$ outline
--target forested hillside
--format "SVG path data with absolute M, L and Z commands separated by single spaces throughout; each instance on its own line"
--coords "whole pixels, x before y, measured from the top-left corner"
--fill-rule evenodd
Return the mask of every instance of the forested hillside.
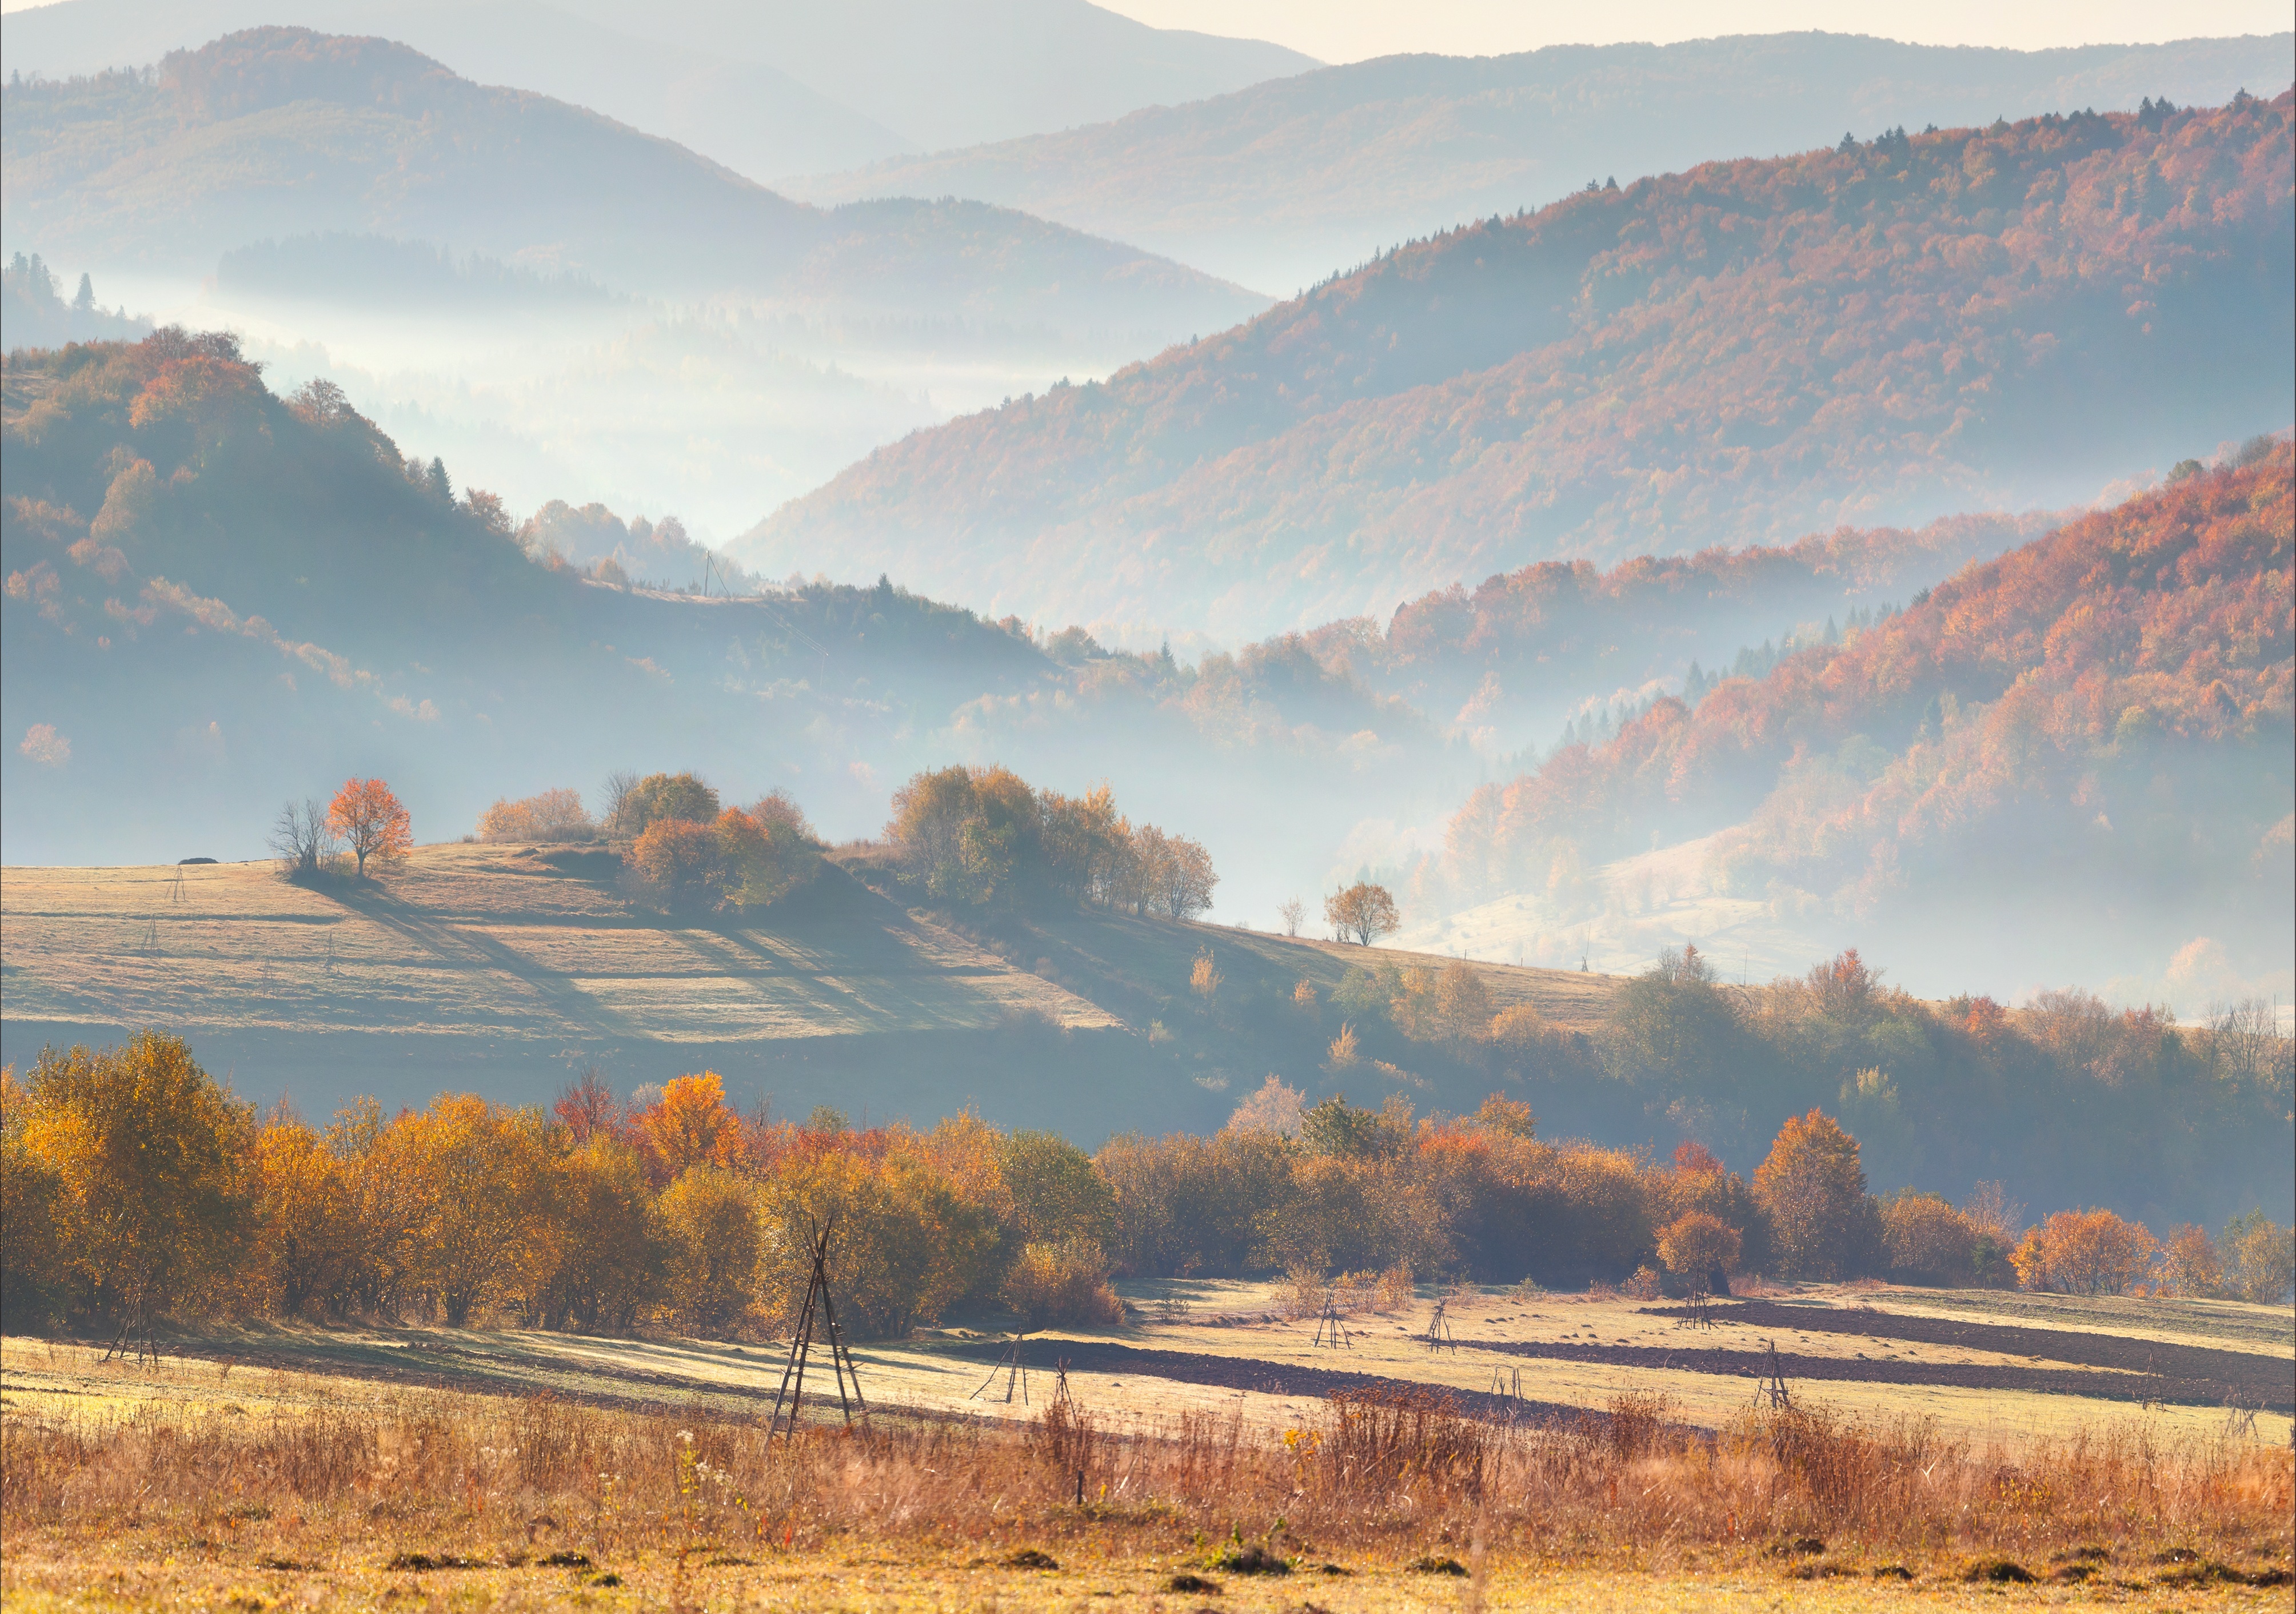
M 616 769 L 699 768 L 735 798 L 782 786 L 800 789 L 817 820 L 838 836 L 874 833 L 895 781 L 926 764 L 1005 762 L 1071 791 L 1107 778 L 1150 818 L 1187 818 L 1216 780 L 1225 804 L 1202 831 L 1242 866 L 1258 908 L 1321 882 L 1331 851 L 1368 804 L 1431 814 L 1472 779 L 1472 762 L 1414 711 L 1284 643 L 1199 658 L 1111 654 L 1081 631 L 1037 632 L 897 589 L 800 581 L 740 599 L 645 590 L 624 569 L 692 562 L 691 547 L 654 524 L 644 539 L 605 508 L 548 506 L 524 523 L 436 461 L 417 463 L 331 388 L 275 396 L 231 338 L 167 329 L 140 343 L 95 343 L 9 356 L 0 481 L 6 660 L 0 700 L 12 746 L 5 846 L 12 861 L 92 862 L 256 853 L 275 806 L 356 772 L 398 779 L 426 839 L 464 834 L 489 800 L 556 786 L 589 790 Z M 138 786 L 154 765 L 168 770 L 167 793 Z
M 1752 663 L 1799 633 L 1814 643 L 1889 609 L 1972 559 L 1989 557 L 2053 524 L 2052 517 L 1991 515 L 1949 517 L 1916 531 L 1841 529 L 1779 548 L 1708 548 L 1688 556 L 1635 558 L 1604 572 L 1589 561 L 1544 562 L 1488 579 L 1471 590 L 1456 584 L 1402 603 L 1383 628 L 1372 617 L 1330 623 L 1301 636 L 1322 661 L 1467 732 L 1484 752 L 1548 748 L 1560 723 L 1623 702 L 1638 709 L 1666 695 L 1682 695 L 1742 659 Z
M 1392 56 L 1298 74 L 1204 100 L 1149 107 L 1116 120 L 1036 134 L 995 145 L 888 158 L 852 172 L 794 182 L 791 194 L 826 202 L 874 195 L 960 194 L 1017 208 L 1133 243 L 1275 294 L 1308 285 L 1406 239 L 1466 220 L 1548 203 L 1596 178 L 1662 173 L 1724 156 L 1773 156 L 1836 140 L 1843 130 L 1966 124 L 2087 110 L 2132 111 L 2154 99 L 2219 105 L 2243 88 L 2270 94 L 2296 72 L 2290 34 L 2033 51 L 1931 46 L 1849 34 L 1799 33 L 1698 39 L 1667 45 L 1564 45 L 1496 57 Z
M 1448 826 L 1445 858 L 1428 872 L 1427 900 L 1453 907 L 1519 893 L 1553 925 L 1591 911 L 1603 901 L 1580 871 L 1650 848 L 1706 840 L 1672 877 L 1698 889 L 1767 901 L 1772 910 L 1891 928 L 1905 947 L 1922 931 L 1958 949 L 1972 976 L 2046 933 L 2068 940 L 2090 976 L 2160 974 L 2141 967 L 2143 948 L 2236 960 L 2230 973 L 2284 970 L 2290 949 L 2292 719 L 2296 648 L 2292 449 L 2259 439 L 2221 469 L 2184 465 L 2170 484 L 1965 571 L 1839 644 L 1797 651 L 1761 679 L 1725 679 L 1693 706 L 1666 698 L 1605 744 L 1565 747 L 1529 775 L 1480 789 Z
M 2068 502 L 2136 467 L 2287 420 L 2296 391 L 2283 358 L 2296 334 L 2290 95 L 2205 111 L 2064 117 L 1856 142 L 1784 160 L 1710 164 L 1406 245 L 1250 323 L 1081 388 L 1060 388 L 892 444 L 758 525 L 736 552 L 768 572 L 824 548 L 1011 610 L 1093 619 L 1186 618 L 1234 635 L 1387 608 L 1400 597 L 1568 553 L 1606 558 L 1714 543 L 1781 542 L 1849 518 L 1903 523 L 1963 509 Z
M 721 291 L 890 311 L 1174 332 L 1229 323 L 1264 307 L 1263 300 L 1177 265 L 1005 210 L 957 202 L 878 202 L 829 212 L 787 200 L 680 146 L 539 94 L 475 85 L 402 44 L 266 27 L 169 54 L 156 69 L 11 86 L 5 97 L 5 230 L 56 257 L 196 276 L 212 272 L 219 255 L 257 242 L 333 231 L 414 239 L 506 259 L 532 271 L 578 271 L 620 287 L 664 292 Z

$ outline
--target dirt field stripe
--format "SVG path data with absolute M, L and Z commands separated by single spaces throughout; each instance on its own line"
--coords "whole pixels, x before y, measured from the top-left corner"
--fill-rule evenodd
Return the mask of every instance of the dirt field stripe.
M 2296 1362 L 2245 1352 L 2093 1332 L 1971 1322 L 1875 1310 L 1808 1307 L 1751 1300 L 1712 1307 L 1716 1321 L 1787 1332 L 1846 1335 L 1948 1346 L 2128 1372 L 2244 1386 L 2252 1379 L 2278 1393 L 2284 1406 L 2296 1393 Z M 1680 1317 L 1680 1307 L 1650 1307 L 1644 1314 Z
M 2266 1372 L 2234 1379 L 2172 1376 L 2114 1369 L 2089 1371 L 1991 1363 L 1884 1361 L 1780 1352 L 1775 1361 L 1789 1379 L 2029 1391 L 2111 1400 L 2210 1406 L 2222 1405 L 2236 1392 L 2246 1405 L 2276 1411 L 2296 1410 L 2296 1395 Z M 1769 1362 L 1767 1353 L 1723 1347 L 1611 1346 L 1460 1339 L 1460 1348 L 1483 1350 L 1511 1356 L 1700 1372 L 1720 1377 L 1757 1379 Z

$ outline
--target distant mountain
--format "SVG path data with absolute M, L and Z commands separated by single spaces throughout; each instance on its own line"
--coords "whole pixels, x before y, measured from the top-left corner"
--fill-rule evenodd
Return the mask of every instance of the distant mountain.
M 2296 210 L 2292 210 L 2291 95 L 2213 110 L 2067 117 L 1857 142 L 1788 159 L 1710 165 L 1481 223 L 1403 248 L 1234 329 L 1118 372 L 1103 384 L 1057 389 L 889 445 L 744 535 L 736 556 L 768 574 L 823 552 L 1031 616 L 1178 622 L 1235 636 L 1386 608 L 1398 598 L 1542 560 L 1783 541 L 1846 521 L 1915 524 L 1958 509 L 2065 506 L 2165 454 L 2285 423 L 2296 405 Z
M 852 166 L 902 152 L 972 144 L 1105 120 L 1146 106 L 1192 101 L 1316 67 L 1312 59 L 1272 45 L 1148 27 L 1078 0 L 849 0 L 839 5 L 693 0 L 634 7 L 604 0 L 64 0 L 0 19 L 10 69 L 55 78 L 144 64 L 238 29 L 287 23 L 337 34 L 374 35 L 407 45 L 479 82 L 520 86 L 677 141 L 758 182 Z
M 1725 37 L 1666 45 L 1569 45 L 1495 58 L 1399 56 L 1311 71 L 1187 104 L 1148 108 L 1117 120 L 972 149 L 890 159 L 854 172 L 795 182 L 791 194 L 829 203 L 867 196 L 957 194 L 1002 203 L 1144 246 L 1275 294 L 1315 284 L 1406 239 L 1558 199 L 1594 179 L 1661 173 L 1721 158 L 1779 155 L 1896 126 L 1966 125 L 2087 109 L 2136 111 L 2144 99 L 2221 105 L 2242 87 L 2269 95 L 2296 78 L 2296 34 L 2030 52 L 1915 45 L 1866 37 L 1809 33 Z
M 10 239 L 40 243 L 50 256 L 179 274 L 207 274 L 222 253 L 259 241 L 329 232 L 411 238 L 499 259 L 530 271 L 578 273 L 626 289 L 688 294 L 725 290 L 808 305 L 1163 332 L 1243 317 L 1264 301 L 1178 266 L 1007 210 L 964 202 L 867 202 L 828 212 L 787 200 L 675 144 L 537 94 L 475 86 L 403 45 L 285 29 L 257 29 L 165 58 L 156 74 L 123 73 L 12 87 L 4 99 L 4 226 Z
M 1970 980 L 2056 985 L 2068 976 L 2182 982 L 2186 1008 L 2257 980 L 2281 992 L 2296 947 L 2290 812 L 2296 739 L 2296 455 L 2285 438 L 2256 440 L 2218 469 L 2185 465 L 2172 482 L 1963 571 L 1888 618 L 1791 655 L 1760 679 L 1726 678 L 1693 704 L 1664 698 L 1611 739 L 1563 748 L 1523 777 L 1480 789 L 1447 827 L 1445 853 L 1421 877 L 1420 908 L 1459 914 L 1452 940 L 1496 946 L 1503 924 L 1524 949 L 1636 915 L 1647 945 L 1687 938 L 1734 959 L 1733 927 L 1788 925 L 1811 946 L 1884 934 L 1900 959 L 1948 951 Z

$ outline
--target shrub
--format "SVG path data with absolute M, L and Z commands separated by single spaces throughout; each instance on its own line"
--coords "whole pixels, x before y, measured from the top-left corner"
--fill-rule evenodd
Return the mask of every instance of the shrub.
M 480 841 L 491 843 L 581 841 L 593 838 L 597 830 L 585 809 L 579 794 L 570 788 L 554 788 L 521 800 L 498 799 L 481 816 L 476 828 Z
M 1023 1329 L 1116 1323 L 1123 1320 L 1122 1304 L 1108 1280 L 1108 1262 L 1097 1244 L 1084 1239 L 1069 1239 L 1057 1243 L 1031 1243 L 1024 1247 L 999 1288 L 999 1297 L 1021 1316 Z

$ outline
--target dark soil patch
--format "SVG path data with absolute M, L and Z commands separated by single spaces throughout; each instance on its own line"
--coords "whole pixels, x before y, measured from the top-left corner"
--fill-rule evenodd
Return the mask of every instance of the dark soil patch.
M 1408 1567 L 1415 1572 L 1456 1577 L 1466 1577 L 1469 1573 L 1468 1569 L 1456 1559 L 1431 1555 L 1414 1560 Z
M 2145 1377 L 2180 1393 L 2152 1396 L 2186 1404 L 2222 1405 L 2228 1394 L 2237 1394 L 2243 1405 L 2296 1412 L 2296 1368 L 2289 1361 L 2251 1353 L 2103 1334 L 1972 1322 L 1861 1309 L 1805 1307 L 1751 1299 L 1712 1307 L 1716 1321 L 1767 1330 L 1854 1336 L 1990 1352 Z M 1682 1308 L 1654 1307 L 1649 1314 L 1679 1316 Z M 1933 1365 L 1883 1363 L 1884 1367 Z
M 1166 1583 L 1166 1589 L 1175 1593 L 1217 1594 L 1222 1590 L 1218 1583 L 1205 1577 L 1188 1572 L 1173 1575 Z
M 1270 1395 L 1299 1395 L 1324 1398 L 1336 1391 L 1380 1388 L 1424 1391 L 1431 1388 L 1417 1380 L 1250 1359 L 1134 1346 L 1103 1341 L 1062 1340 L 1056 1348 L 1070 1370 L 1125 1377 L 1144 1376 Z M 1559 1404 L 1523 1402 L 1486 1393 L 1433 1386 L 1453 1399 L 1462 1414 L 1478 1417 L 1526 1417 L 1555 1420 L 1582 1418 L 1606 1419 L 1607 1415 Z M 985 1361 L 999 1360 L 1008 1348 L 1004 1343 L 992 1341 L 958 1346 L 947 1355 Z
M 1005 1568 L 1028 1570 L 1057 1570 L 1060 1567 L 1058 1561 L 1048 1553 L 1035 1548 L 1024 1548 L 1013 1552 L 1002 1560 Z
M 1781 1352 L 1774 1362 L 1789 1379 L 1918 1385 L 2059 1394 L 2123 1401 L 2220 1407 L 2235 1388 L 2221 1379 L 2160 1377 L 2148 1372 L 2021 1366 L 2008 1364 L 1875 1360 Z M 1766 1352 L 1723 1347 L 1610 1346 L 1462 1339 L 1460 1346 L 1521 1357 L 1669 1369 L 1747 1379 L 1759 1379 L 1774 1363 Z M 2291 1393 L 2284 1371 L 2276 1401 L 2261 1404 L 2287 1406 Z M 2238 1387 L 2244 1397 L 2259 1395 L 2264 1374 Z M 2251 1358 L 2270 1369 L 2269 1359 Z

